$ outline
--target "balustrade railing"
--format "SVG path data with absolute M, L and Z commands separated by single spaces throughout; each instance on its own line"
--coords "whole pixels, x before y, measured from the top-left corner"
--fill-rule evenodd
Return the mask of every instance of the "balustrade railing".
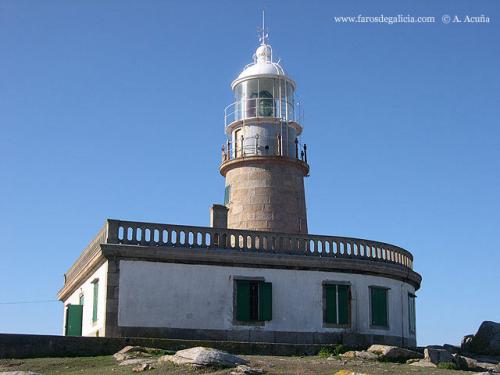
M 413 270 L 413 255 L 403 248 L 381 242 L 347 237 L 312 235 L 298 235 L 282 233 L 177 225 L 138 222 L 115 220 L 107 220 L 105 225 L 94 239 L 84 250 L 73 266 L 68 271 L 65 275 L 65 283 L 76 278 L 86 267 L 99 252 L 101 244 L 117 244 L 143 246 L 189 248 L 227 249 L 260 253 L 275 253 L 316 257 L 357 259 L 398 264 Z
M 345 258 L 369 260 L 398 264 L 413 269 L 413 257 L 411 253 L 399 247 L 381 242 L 345 237 L 314 235 L 301 235 L 256 231 L 162 224 L 112 220 L 108 220 L 107 239 L 105 243 L 144 246 L 227 249 L 264 253 L 278 253 L 316 257 L 335 258 Z

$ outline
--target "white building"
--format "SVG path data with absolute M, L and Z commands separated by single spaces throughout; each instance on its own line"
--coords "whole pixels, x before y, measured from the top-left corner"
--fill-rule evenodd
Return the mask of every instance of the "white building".
M 211 227 L 201 227 L 109 220 L 65 275 L 65 283 L 58 296 L 64 303 L 64 334 L 71 335 L 121 337 L 152 337 L 263 342 L 363 345 L 374 343 L 385 343 L 411 347 L 416 345 L 415 310 L 415 292 L 420 286 L 421 276 L 412 270 L 413 257 L 407 250 L 385 243 L 361 239 L 308 234 L 303 178 L 308 175 L 307 148 L 299 140 L 302 130 L 300 112 L 294 101 L 295 83 L 273 59 L 271 47 L 263 34 L 252 64 L 248 65 L 232 84 L 236 101 L 226 108 L 225 127 L 228 141 L 224 144 L 220 172 L 226 179 L 225 203 L 211 207 Z

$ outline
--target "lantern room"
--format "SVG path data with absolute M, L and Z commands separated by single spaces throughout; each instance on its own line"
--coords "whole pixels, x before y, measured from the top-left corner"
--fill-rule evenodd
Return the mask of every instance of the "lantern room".
M 225 126 L 228 139 L 226 147 L 227 151 L 226 156 L 231 159 L 239 157 L 260 155 L 293 157 L 298 159 L 305 156 L 298 138 L 302 131 L 300 123 L 301 111 L 295 100 L 295 82 L 286 75 L 279 62 L 274 62 L 272 47 L 264 42 L 257 49 L 253 57 L 253 62 L 247 65 L 231 86 L 234 94 L 234 102 L 225 108 Z

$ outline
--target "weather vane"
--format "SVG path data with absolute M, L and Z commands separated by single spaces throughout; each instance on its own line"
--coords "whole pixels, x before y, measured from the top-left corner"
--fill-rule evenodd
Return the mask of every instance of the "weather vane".
M 268 37 L 269 36 L 267 32 L 266 33 L 265 20 L 265 12 L 263 9 L 262 14 L 262 27 L 258 27 L 257 29 L 259 36 L 259 40 L 261 43 L 261 45 L 265 45 Z

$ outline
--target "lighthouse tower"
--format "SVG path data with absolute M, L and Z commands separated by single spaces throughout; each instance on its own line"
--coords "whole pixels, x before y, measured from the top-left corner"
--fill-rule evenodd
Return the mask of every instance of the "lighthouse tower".
M 294 100 L 296 84 L 285 72 L 279 63 L 274 61 L 272 49 L 267 42 L 267 35 L 263 30 L 260 39 L 261 43 L 254 54 L 252 63 L 246 66 L 239 76 L 233 81 L 231 87 L 234 93 L 234 102 L 225 108 L 225 129 L 227 141 L 223 148 L 223 159 L 219 171 L 225 178 L 225 205 L 228 209 L 227 218 L 228 228 L 303 234 L 307 232 L 307 220 L 304 187 L 304 178 L 309 172 L 307 161 L 307 146 L 301 144 L 299 138 L 303 130 L 300 121 L 300 110 Z

